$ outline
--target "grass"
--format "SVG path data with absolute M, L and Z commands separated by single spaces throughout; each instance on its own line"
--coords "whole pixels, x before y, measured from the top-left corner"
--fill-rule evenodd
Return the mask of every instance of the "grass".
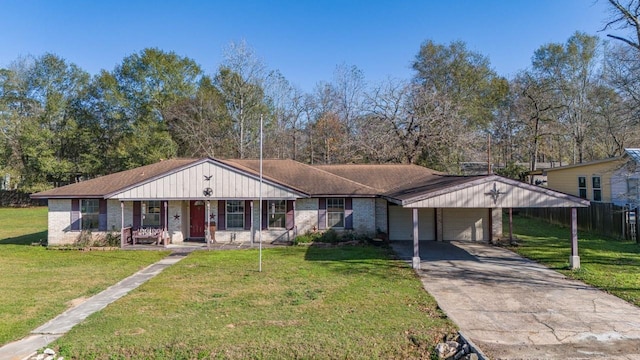
M 166 256 L 166 252 L 103 251 L 97 252 L 64 251 L 48 250 L 42 246 L 31 246 L 31 244 L 47 240 L 47 208 L 0 208 L 0 297 L 0 345 L 26 336 L 30 331 L 54 317 L 76 302 L 93 295 L 140 269 Z
M 578 244 L 581 266 L 580 270 L 569 270 L 570 244 L 570 230 L 556 225 L 552 225 L 540 220 L 514 216 L 514 233 L 520 245 L 511 249 L 524 256 L 561 272 L 569 277 L 580 280 L 606 291 L 631 303 L 640 306 L 640 250 L 640 246 L 634 242 L 617 240 L 585 232 L 578 232 Z M 503 221 L 505 234 L 508 234 L 508 220 Z
M 258 272 L 258 252 L 254 250 L 196 252 L 100 312 L 91 316 L 53 344 L 66 359 L 199 359 L 222 358 L 230 359 L 331 358 L 362 359 L 394 359 L 429 358 L 434 345 L 445 335 L 454 332 L 454 326 L 439 310 L 433 298 L 424 291 L 418 278 L 404 262 L 393 259 L 389 249 L 365 246 L 318 248 L 312 246 L 269 249 L 263 250 L 263 272 Z

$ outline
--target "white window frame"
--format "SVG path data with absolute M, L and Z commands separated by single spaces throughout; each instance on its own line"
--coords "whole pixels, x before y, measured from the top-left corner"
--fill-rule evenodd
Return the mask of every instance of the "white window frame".
M 160 228 L 162 223 L 161 216 L 161 210 L 162 202 L 158 200 L 151 200 L 147 201 L 143 201 L 141 205 L 141 213 L 142 217 L 141 222 L 142 227 L 147 227 Z M 157 221 L 151 221 L 152 219 Z
M 602 202 L 602 180 L 601 176 L 597 175 L 593 175 L 591 178 L 592 182 L 592 189 L 593 201 L 598 202 Z M 595 180 L 598 179 L 598 185 L 596 188 L 595 184 L 596 186 Z M 598 196 L 596 196 L 596 193 L 598 193 Z
M 326 228 L 329 229 L 333 228 L 336 229 L 341 229 L 345 228 L 345 198 L 326 198 Z M 335 221 L 335 216 L 339 216 L 339 220 Z
M 80 230 L 99 230 L 99 199 L 81 199 L 80 204 Z M 95 224 L 95 227 L 91 226 L 91 225 Z
M 286 205 L 286 200 L 267 200 L 267 215 L 268 219 L 267 224 L 269 229 L 281 229 L 286 227 L 286 216 L 287 212 Z M 280 225 L 282 226 L 275 226 L 279 221 Z
M 245 215 L 245 200 L 227 200 L 225 203 L 225 216 L 226 228 L 227 230 L 240 229 L 244 230 L 245 220 L 246 222 Z M 242 218 L 242 222 L 240 226 L 230 226 L 230 218 L 238 218 L 240 217 Z M 235 210 L 230 212 L 230 209 Z
M 588 195 L 587 188 L 587 177 L 585 176 L 578 176 L 578 197 L 582 198 L 587 199 Z M 584 182 L 583 186 L 581 186 L 581 178 Z M 584 197 L 583 195 L 584 193 Z

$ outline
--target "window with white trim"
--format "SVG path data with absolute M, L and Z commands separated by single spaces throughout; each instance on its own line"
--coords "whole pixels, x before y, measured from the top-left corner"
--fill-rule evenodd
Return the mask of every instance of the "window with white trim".
M 344 228 L 345 207 L 345 203 L 344 198 L 328 198 L 326 201 L 326 210 L 327 228 Z
M 267 202 L 268 210 L 268 228 L 285 228 L 286 222 L 286 200 L 270 200 Z
M 245 216 L 244 208 L 245 202 L 242 200 L 226 200 L 226 229 L 244 229 L 244 214 Z
M 592 181 L 593 197 L 593 201 L 599 202 L 602 201 L 601 176 L 592 176 Z
M 80 211 L 81 217 L 81 230 L 98 230 L 99 226 L 99 199 L 82 199 L 81 202 L 81 207 Z
M 579 197 L 585 199 L 587 198 L 587 192 L 586 177 L 584 176 L 579 176 L 578 179 L 578 183 Z
M 160 227 L 161 223 L 161 201 L 146 201 L 141 203 L 142 223 L 142 227 Z

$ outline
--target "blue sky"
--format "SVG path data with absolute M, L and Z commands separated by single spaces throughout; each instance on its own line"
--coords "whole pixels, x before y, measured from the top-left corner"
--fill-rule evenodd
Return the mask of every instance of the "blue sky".
M 418 0 L 377 1 L 343 0 L 199 1 L 185 0 L 173 1 L 105 0 L 99 1 L 33 0 L 0 0 L 0 35 L 0 67 L 6 67 L 20 56 L 54 53 L 95 75 L 102 69 L 111 70 L 127 56 L 148 47 L 155 47 L 194 59 L 208 73 L 213 74 L 220 64 L 224 47 L 232 41 L 246 41 L 270 69 L 278 69 L 291 82 L 305 91 L 311 91 L 317 82 L 330 80 L 337 64 L 355 65 L 363 71 L 367 82 L 374 84 L 388 77 L 409 78 L 412 74 L 410 65 L 423 42 L 428 39 L 444 45 L 456 40 L 464 41 L 469 49 L 487 56 L 497 74 L 508 77 L 529 66 L 534 50 L 549 42 L 564 43 L 576 30 L 605 37 L 599 32 L 608 16 L 605 0 Z

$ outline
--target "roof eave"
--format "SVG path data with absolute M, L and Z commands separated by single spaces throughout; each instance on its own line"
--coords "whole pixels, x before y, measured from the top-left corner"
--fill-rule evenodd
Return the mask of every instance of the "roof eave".
M 512 185 L 525 188 L 528 190 L 556 197 L 576 203 L 576 207 L 586 207 L 590 206 L 590 201 L 567 194 L 533 185 L 496 175 L 488 175 L 480 178 L 472 179 L 469 181 L 449 187 L 446 187 L 417 196 L 404 199 L 396 199 L 393 202 L 403 206 L 409 205 L 416 202 L 425 200 L 451 192 L 460 190 L 486 182 L 495 181 L 500 181 Z M 394 199 L 389 197 L 386 198 Z

